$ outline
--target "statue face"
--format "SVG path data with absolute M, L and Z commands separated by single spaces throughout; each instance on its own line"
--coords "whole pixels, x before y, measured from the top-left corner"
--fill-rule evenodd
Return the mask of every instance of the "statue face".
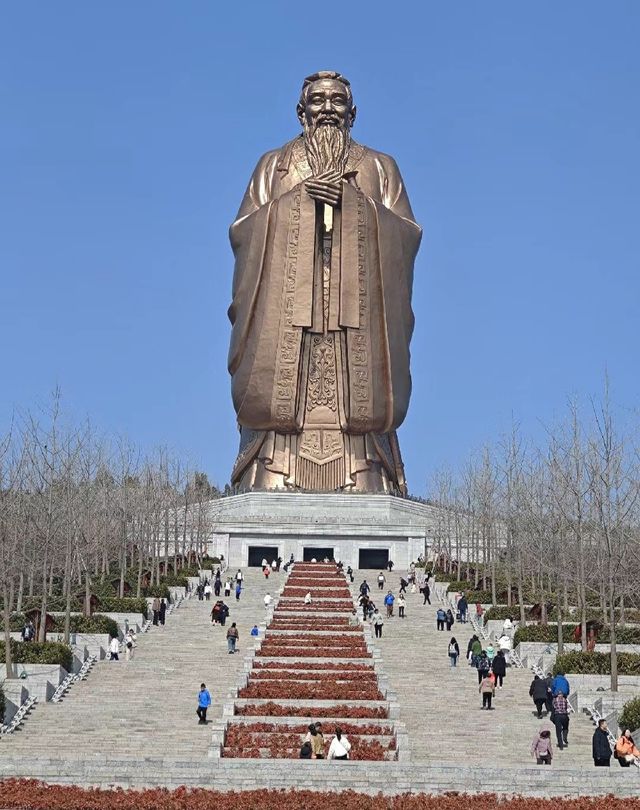
M 314 128 L 318 126 L 329 125 L 345 128 L 351 128 L 355 115 L 355 108 L 351 102 L 346 88 L 342 82 L 332 79 L 322 79 L 313 83 L 308 87 L 305 106 L 298 109 L 300 123 L 310 128 Z

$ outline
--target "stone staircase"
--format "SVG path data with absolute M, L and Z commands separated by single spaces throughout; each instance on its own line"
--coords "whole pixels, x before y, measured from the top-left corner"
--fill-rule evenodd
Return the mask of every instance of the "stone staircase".
M 373 641 L 382 654 L 382 661 L 392 689 L 397 693 L 400 706 L 400 717 L 407 729 L 412 761 L 447 761 L 463 759 L 466 765 L 522 765 L 535 763 L 530 754 L 531 743 L 539 728 L 552 727 L 546 719 L 538 720 L 528 693 L 533 674 L 527 669 L 508 668 L 503 689 L 497 689 L 493 703 L 495 710 L 482 710 L 476 671 L 465 660 L 467 644 L 473 633 L 472 625 L 455 623 L 450 633 L 436 630 L 436 611 L 440 605 L 432 588 L 431 605 L 424 605 L 421 593 L 412 594 L 408 588 L 405 619 L 399 618 L 396 606 L 393 618 L 385 620 L 382 639 Z M 593 727 L 584 714 L 573 714 L 570 721 L 569 747 L 561 751 L 555 750 L 555 729 L 551 732 L 554 745 L 554 764 L 577 768 L 592 767 L 591 742 Z M 360 584 L 365 577 L 372 588 L 372 598 L 381 611 L 383 596 L 390 587 L 398 595 L 400 576 L 407 572 L 394 570 L 392 574 L 386 573 L 387 580 L 384 591 L 378 591 L 375 571 L 355 571 L 352 592 L 357 595 Z M 450 666 L 447 649 L 451 636 L 455 636 L 462 654 L 455 669 Z
M 226 693 L 240 671 L 251 627 L 264 619 L 264 594 L 278 588 L 286 575 L 273 573 L 267 583 L 259 569 L 246 569 L 245 588 L 238 603 L 233 594 L 225 600 L 231 610 L 226 627 L 236 620 L 240 634 L 239 652 L 232 656 L 227 653 L 226 628 L 211 625 L 209 614 L 215 601 L 200 601 L 194 595 L 168 617 L 164 627 L 152 627 L 148 634 L 138 634 L 138 643 L 133 660 L 126 662 L 122 653 L 120 662 L 100 661 L 87 680 L 77 683 L 60 703 L 42 703 L 19 731 L 2 739 L 2 755 L 29 758 L 45 755 L 98 759 L 116 753 L 120 758 L 136 761 L 143 757 L 170 753 L 178 759 L 206 758 L 210 739 L 208 727 L 198 725 L 196 714 L 197 696 L 201 682 L 205 682 L 212 696 L 208 719 L 220 718 Z
M 594 795 L 636 796 L 640 785 L 636 769 L 594 769 L 589 748 L 593 728 L 582 714 L 572 717 L 569 748 L 557 753 L 552 768 L 537 767 L 528 755 L 532 737 L 545 721 L 536 720 L 528 693 L 531 672 L 510 670 L 491 712 L 481 711 L 476 674 L 463 660 L 455 671 L 450 669 L 446 650 L 450 634 L 435 631 L 435 606 L 423 608 L 420 594 L 407 594 L 407 617 L 386 620 L 381 641 L 372 640 L 374 660 L 380 655 L 387 688 L 396 694 L 394 719 L 407 729 L 409 761 L 354 761 L 338 763 L 292 760 L 211 758 L 212 729 L 229 721 L 221 716 L 222 704 L 231 700 L 256 647 L 248 642 L 250 627 L 265 620 L 264 593 L 274 594 L 286 576 L 273 573 L 267 583 L 258 569 L 245 570 L 245 590 L 239 603 L 230 597 L 230 621 L 237 621 L 241 636 L 238 655 L 228 655 L 224 628 L 211 626 L 208 614 L 213 603 L 187 600 L 162 628 L 153 628 L 148 635 L 140 636 L 133 662 L 99 663 L 87 681 L 76 685 L 60 704 L 39 705 L 21 731 L 0 740 L 0 778 L 27 777 L 53 782 L 105 787 L 186 786 L 231 790 L 304 787 L 315 790 L 354 790 L 377 793 L 461 791 L 473 793 L 494 791 L 537 796 Z M 213 697 L 209 727 L 199 726 L 195 712 L 197 691 L 204 680 Z M 472 628 L 455 624 L 452 630 L 464 652 Z M 375 571 L 357 571 L 352 589 L 355 593 L 364 575 L 375 588 Z M 400 572 L 396 571 L 386 579 L 396 593 Z

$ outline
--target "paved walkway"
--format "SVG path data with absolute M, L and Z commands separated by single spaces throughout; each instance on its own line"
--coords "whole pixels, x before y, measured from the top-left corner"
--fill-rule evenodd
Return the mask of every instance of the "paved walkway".
M 511 765 L 536 763 L 530 756 L 531 743 L 538 729 L 552 725 L 535 717 L 534 705 L 528 693 L 533 675 L 529 669 L 508 668 L 503 690 L 496 689 L 495 710 L 482 710 L 476 671 L 464 659 L 468 641 L 474 632 L 470 624 L 454 624 L 451 632 L 437 631 L 435 614 L 439 605 L 432 592 L 431 605 L 423 605 L 423 595 L 408 592 L 407 596 L 406 619 L 400 619 L 395 608 L 393 618 L 385 620 L 382 639 L 377 641 L 392 688 L 397 692 L 401 709 L 401 719 L 407 727 L 412 761 L 434 760 L 440 762 L 463 761 L 467 764 Z M 556 765 L 592 768 L 591 743 L 593 727 L 585 715 L 571 716 L 568 749 L 557 751 L 554 729 L 552 735 Z M 365 577 L 372 588 L 372 598 L 378 607 L 382 607 L 383 596 L 390 587 L 397 597 L 401 571 L 385 572 L 387 579 L 385 590 L 379 593 L 376 580 L 378 571 L 355 571 L 352 592 L 357 593 L 360 584 Z M 462 656 L 456 668 L 450 667 L 447 651 L 451 636 L 456 636 Z
M 243 666 L 243 646 L 254 623 L 260 623 L 265 614 L 263 598 L 267 590 L 273 594 L 286 575 L 273 573 L 267 583 L 259 569 L 245 569 L 246 587 L 238 603 L 233 595 L 225 602 L 231 607 L 228 622 L 237 621 L 240 634 L 239 653 L 228 655 L 225 628 L 211 624 L 209 615 L 213 602 L 199 601 L 195 596 L 185 602 L 167 618 L 165 627 L 152 627 L 147 634 L 138 636 L 138 644 L 133 661 L 99 661 L 87 680 L 74 685 L 61 703 L 40 703 L 20 731 L 2 739 L 2 755 L 12 754 L 32 758 L 42 754 L 96 759 L 116 753 L 121 759 L 171 755 L 181 759 L 206 758 L 211 736 L 207 727 L 198 725 L 196 714 L 197 696 L 201 682 L 206 682 L 214 702 L 208 713 L 209 721 L 221 717 L 223 702 Z

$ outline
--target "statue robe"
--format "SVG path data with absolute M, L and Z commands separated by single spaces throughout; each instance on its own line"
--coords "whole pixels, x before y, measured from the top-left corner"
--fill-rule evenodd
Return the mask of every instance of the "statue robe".
M 341 361 L 345 370 L 340 413 L 340 428 L 346 435 L 389 435 L 403 422 L 408 408 L 411 387 L 409 347 L 414 323 L 411 300 L 414 260 L 420 243 L 421 229 L 415 222 L 399 170 L 392 158 L 352 142 L 343 181 L 343 196 L 340 208 L 334 209 L 330 258 L 323 256 L 331 272 L 323 278 L 322 208 L 304 190 L 304 181 L 312 176 L 301 137 L 263 156 L 255 169 L 229 237 L 236 258 L 230 314 L 232 333 L 229 357 L 233 401 L 240 426 L 252 437 L 271 430 L 278 434 L 298 434 L 304 429 L 304 334 L 341 333 Z

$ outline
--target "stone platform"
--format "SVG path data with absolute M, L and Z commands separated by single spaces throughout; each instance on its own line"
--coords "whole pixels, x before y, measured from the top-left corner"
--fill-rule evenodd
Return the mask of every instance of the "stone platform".
M 259 564 L 264 556 L 269 560 L 279 556 L 286 561 L 293 554 L 298 561 L 333 557 L 354 568 L 382 568 L 390 558 L 398 568 L 408 568 L 410 562 L 425 552 L 436 530 L 438 511 L 436 507 L 389 495 L 321 494 L 278 492 L 251 492 L 210 501 L 208 507 L 213 532 L 209 544 L 209 554 L 218 556 L 223 553 L 232 568 Z

